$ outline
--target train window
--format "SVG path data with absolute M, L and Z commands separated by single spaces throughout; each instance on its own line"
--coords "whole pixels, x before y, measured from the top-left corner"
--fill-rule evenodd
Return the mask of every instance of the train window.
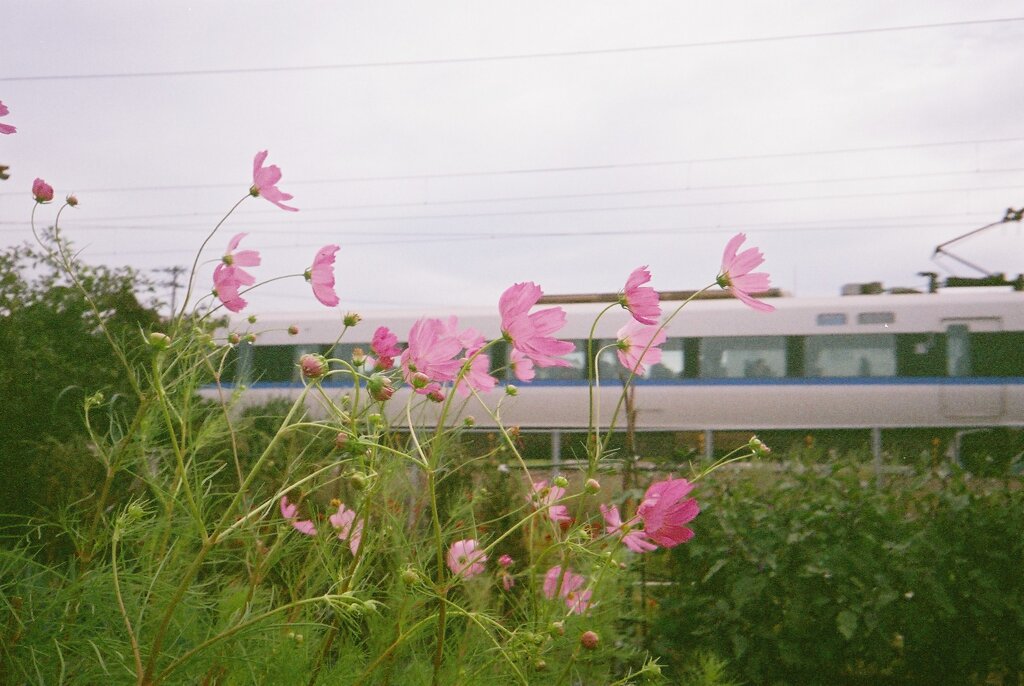
M 889 311 L 887 312 L 864 312 L 857 315 L 858 324 L 891 324 L 895 322 L 895 316 L 894 312 Z
M 294 353 L 295 346 L 289 345 L 257 345 L 252 347 L 252 380 L 259 382 L 284 382 L 291 381 L 296 370 L 295 363 L 297 359 Z
M 896 375 L 896 336 L 892 334 L 857 334 L 855 335 L 811 336 L 806 339 L 804 375 L 808 377 L 887 377 Z
M 703 338 L 700 343 L 700 354 L 699 375 L 704 378 L 735 378 L 784 377 L 786 368 L 786 339 L 782 336 L 767 336 L 763 337 L 741 337 Z
M 993 331 L 989 332 L 970 332 L 970 345 L 973 376 L 982 377 L 1001 377 L 1024 376 L 1024 332 L 1008 332 Z
M 684 374 L 684 338 L 669 338 L 661 347 L 662 353 L 661 360 L 653 365 L 645 363 L 645 374 L 636 376 L 636 380 L 649 379 L 673 379 L 682 378 Z M 618 359 L 615 349 L 611 347 L 604 350 L 600 357 L 599 364 L 600 376 L 601 380 L 610 379 L 615 379 L 628 372 Z M 602 340 L 594 343 L 599 349 L 615 345 L 613 340 Z
M 545 367 L 535 366 L 535 380 L 562 380 L 585 381 L 588 375 L 586 361 L 587 340 L 583 339 L 570 341 L 575 344 L 574 350 L 562 357 L 571 365 L 567 367 Z
M 847 315 L 844 313 L 822 313 L 817 315 L 816 320 L 817 325 L 822 326 L 828 326 L 845 325 L 847 322 Z
M 946 340 L 944 335 L 933 333 L 924 334 L 897 334 L 897 372 L 899 376 L 914 377 L 938 377 L 946 375 Z

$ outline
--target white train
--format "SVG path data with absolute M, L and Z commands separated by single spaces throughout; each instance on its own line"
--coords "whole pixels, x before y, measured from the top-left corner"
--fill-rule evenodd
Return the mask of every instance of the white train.
M 694 299 L 671 321 L 661 363 L 636 380 L 633 401 L 638 431 L 881 429 L 920 427 L 1024 427 L 1024 292 L 972 288 L 921 294 L 856 295 L 814 299 L 773 297 L 774 313 L 756 313 L 734 299 Z M 341 329 L 340 316 L 335 310 L 306 315 L 260 316 L 257 324 L 238 323 L 234 330 L 257 332 L 256 344 L 239 346 L 235 381 L 245 384 L 247 403 L 262 403 L 274 397 L 294 394 L 301 385 L 296 362 L 304 352 L 321 352 L 335 342 Z M 582 430 L 588 425 L 586 339 L 596 314 L 608 303 L 572 304 L 571 299 L 545 298 L 566 308 L 569 322 L 557 337 L 575 341 L 577 350 L 567 356 L 571 367 L 539 369 L 532 384 L 517 383 L 520 394 L 502 404 L 502 422 L 529 430 Z M 387 326 L 402 339 L 417 318 L 459 316 L 460 327 L 473 326 L 490 339 L 500 337 L 497 307 L 485 310 L 369 314 L 341 340 L 333 355 L 346 358 L 356 346 L 368 351 L 376 327 Z M 598 358 L 599 405 L 601 420 L 607 423 L 621 391 L 621 368 L 610 348 Z M 616 306 L 603 316 L 596 329 L 595 351 L 612 342 L 630 314 Z M 508 346 L 501 342 L 493 348 L 492 370 L 504 370 Z M 469 404 L 466 410 L 482 428 L 489 425 L 487 414 Z M 501 395 L 501 386 L 484 398 L 493 406 Z M 679 303 L 663 300 L 664 313 L 671 313 Z M 406 397 L 399 392 L 389 404 L 400 407 Z M 289 324 L 299 327 L 298 335 L 287 334 Z M 344 383 L 338 382 L 337 392 L 347 392 Z

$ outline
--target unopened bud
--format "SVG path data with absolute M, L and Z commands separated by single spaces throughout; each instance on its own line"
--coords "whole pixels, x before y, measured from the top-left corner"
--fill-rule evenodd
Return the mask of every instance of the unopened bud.
M 299 327 L 296 326 L 296 325 L 292 325 L 288 327 L 287 331 L 289 335 L 293 336 L 298 335 L 299 331 Z
M 556 621 L 551 623 L 549 631 L 553 635 L 564 636 L 565 632 L 565 628 L 564 621 Z
M 601 484 L 596 479 L 590 478 L 585 483 L 585 489 L 587 493 L 591 494 L 595 494 L 601 491 Z
M 349 480 L 352 486 L 358 491 L 364 491 L 368 482 L 367 475 L 357 472 L 349 475 Z
M 411 377 L 410 382 L 414 389 L 425 389 L 430 382 L 429 376 L 422 372 L 415 372 Z
M 366 357 L 365 351 L 361 347 L 357 347 L 353 349 L 351 359 L 353 366 L 360 367 L 365 363 Z
M 580 638 L 580 642 L 583 647 L 589 650 L 595 649 L 598 645 L 600 640 L 598 634 L 593 631 L 585 631 Z
M 475 426 L 476 422 L 474 416 L 466 416 L 463 420 L 463 424 L 466 428 L 470 428 Z
M 539 658 L 534 661 L 534 668 L 538 671 L 545 671 L 547 668 L 547 662 L 543 659 Z
M 569 482 L 566 477 L 559 475 L 553 479 L 553 485 L 562 488 L 566 488 Z
M 347 445 L 349 441 L 349 436 L 343 432 L 339 432 L 336 436 L 334 442 L 335 448 L 340 450 L 344 449 Z
M 367 389 L 372 399 L 379 402 L 384 402 L 391 399 L 394 393 L 394 388 L 390 378 L 381 374 L 372 374 L 367 383 Z
M 514 397 L 518 394 L 518 388 L 512 384 L 508 384 L 505 388 L 506 395 Z
M 770 448 L 760 440 L 757 436 L 752 436 L 748 443 L 748 448 L 753 452 L 755 457 L 767 457 L 772 452 Z
M 258 321 L 256 315 L 252 314 L 247 317 L 248 324 L 254 324 Z
M 170 337 L 163 333 L 159 332 L 151 332 L 148 337 L 148 342 L 150 346 L 157 350 L 165 350 L 170 347 L 171 341 Z
M 441 391 L 439 389 L 436 389 L 427 394 L 427 396 L 431 401 L 438 403 L 442 403 L 445 399 L 445 394 Z
M 343 323 L 345 327 L 354 327 L 361 321 L 362 317 L 358 313 L 349 312 L 344 315 L 343 319 Z
M 509 568 L 514 562 L 513 558 L 507 554 L 502 554 L 498 560 L 498 564 L 503 568 Z
M 401 578 L 404 584 L 411 585 L 417 583 L 420 579 L 420 575 L 414 569 L 408 568 L 402 572 Z
M 303 377 L 312 380 L 317 380 L 325 376 L 328 370 L 328 366 L 326 360 L 320 354 L 305 354 L 300 357 L 299 363 Z
M 256 335 L 252 333 L 247 333 L 243 338 L 244 341 L 248 343 L 255 343 L 256 339 Z
M 69 206 L 73 207 L 77 206 L 79 202 L 77 198 L 74 194 L 69 194 L 66 198 L 66 202 Z
M 228 337 L 228 342 L 232 345 L 237 345 L 241 342 L 241 338 L 239 334 L 232 332 Z

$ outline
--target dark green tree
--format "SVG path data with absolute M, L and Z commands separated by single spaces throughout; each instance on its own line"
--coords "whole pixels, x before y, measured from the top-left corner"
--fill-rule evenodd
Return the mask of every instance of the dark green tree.
M 104 432 L 130 416 L 138 403 L 125 366 L 137 364 L 144 345 L 144 334 L 161 327 L 158 312 L 140 302 L 137 294 L 154 290 L 135 270 L 73 263 L 80 289 L 61 268 L 59 255 L 42 246 L 26 244 L 0 251 L 0 515 L 30 516 L 56 512 L 62 505 L 95 495 L 104 471 L 90 451 L 83 420 L 84 398 L 102 392 L 104 400 L 91 415 L 95 427 Z M 125 355 L 118 357 L 98 323 L 96 309 Z M 52 246 L 53 234 L 42 237 Z M 65 255 L 71 255 L 70 246 L 65 245 Z M 91 304 L 81 289 L 90 293 Z

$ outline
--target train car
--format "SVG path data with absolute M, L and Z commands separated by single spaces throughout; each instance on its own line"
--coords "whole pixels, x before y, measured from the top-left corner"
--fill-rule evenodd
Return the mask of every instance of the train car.
M 974 289 L 944 289 L 936 293 L 857 295 L 822 298 L 773 297 L 774 313 L 754 312 L 735 299 L 694 299 L 669 322 L 661 361 L 635 380 L 631 402 L 637 431 L 698 431 L 792 429 L 885 429 L 927 427 L 1024 427 L 1024 291 Z M 517 396 L 502 403 L 502 423 L 534 430 L 584 430 L 588 424 L 588 378 L 595 375 L 601 384 L 597 399 L 602 423 L 610 420 L 622 391 L 623 371 L 612 349 L 617 330 L 629 320 L 628 312 L 615 306 L 597 321 L 592 358 L 587 355 L 587 339 L 596 316 L 608 303 L 573 303 L 563 299 L 569 320 L 558 336 L 576 343 L 567 367 L 538 368 L 533 383 L 520 384 L 506 372 L 508 345 L 501 341 L 491 348 L 491 369 L 520 388 Z M 245 402 L 261 403 L 275 397 L 293 395 L 302 386 L 296 362 L 304 352 L 322 352 L 337 341 L 342 327 L 337 312 L 323 312 L 311 315 L 261 316 L 256 326 L 237 322 L 233 330 L 257 332 L 256 343 L 239 347 L 234 381 L 246 385 Z M 363 313 L 363 321 L 340 339 L 332 354 L 346 359 L 357 346 L 367 350 L 376 327 L 387 326 L 402 339 L 417 318 L 458 316 L 460 327 L 473 326 L 490 340 L 501 336 L 497 307 L 462 311 Z M 467 409 L 481 427 L 487 427 L 492 420 L 470 404 Z M 666 317 L 680 304 L 670 300 L 661 303 Z M 483 399 L 494 405 L 501 387 Z M 288 325 L 299 326 L 299 335 L 289 336 Z M 345 394 L 344 382 L 327 385 Z

